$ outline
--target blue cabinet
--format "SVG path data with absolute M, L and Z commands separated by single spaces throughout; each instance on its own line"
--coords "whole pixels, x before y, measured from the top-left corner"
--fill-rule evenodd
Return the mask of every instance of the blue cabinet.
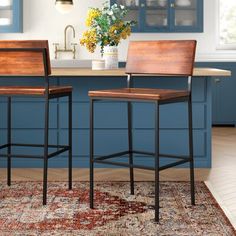
M 236 125 L 236 95 L 235 91 L 236 87 L 236 62 L 225 62 L 200 62 L 196 63 L 197 67 L 215 68 L 219 68 L 232 71 L 232 77 L 216 77 L 211 80 L 212 94 L 212 124 L 215 125 L 223 126 L 227 125 L 232 126 Z
M 52 85 L 73 86 L 73 161 L 74 167 L 89 167 L 89 102 L 88 91 L 106 89 L 126 87 L 126 77 L 101 77 L 91 76 L 91 78 L 79 76 L 77 77 L 65 77 L 51 78 Z M 121 152 L 127 148 L 127 105 L 123 102 L 101 102 L 95 104 L 95 109 L 96 117 L 94 126 L 96 139 L 95 146 L 95 155 L 108 155 L 113 152 Z M 195 166 L 201 168 L 211 168 L 211 79 L 206 77 L 193 77 L 193 122 L 194 150 Z M 19 97 L 13 98 L 12 137 L 14 142 L 20 142 L 43 143 L 44 125 L 43 112 L 44 106 L 43 99 L 39 98 L 30 98 Z M 160 152 L 178 155 L 187 155 L 188 151 L 188 133 L 187 104 L 184 103 L 163 105 L 161 108 L 160 125 Z M 154 151 L 154 105 L 151 103 L 136 103 L 133 104 L 133 115 L 134 148 L 149 151 Z M 68 103 L 66 98 L 58 100 L 52 100 L 50 103 L 50 133 L 49 138 L 51 144 L 62 144 L 67 142 L 68 107 Z M 155 77 L 144 77 L 134 78 L 134 87 L 141 88 L 145 87 L 167 89 L 165 88 L 182 89 L 186 87 L 186 79 L 180 78 L 172 78 L 166 79 Z M 6 98 L 0 98 L 0 135 L 1 133 L 0 145 L 4 144 L 7 138 L 6 131 L 6 115 L 7 107 Z M 36 168 L 40 167 L 41 163 L 34 160 L 23 161 L 19 159 L 15 159 L 13 163 L 14 167 L 25 168 L 27 167 Z M 60 158 L 51 159 L 50 163 L 51 167 L 58 168 L 65 168 L 67 165 L 68 156 L 63 154 Z M 35 78 L 12 79 L 10 85 L 24 83 L 31 86 L 38 86 L 41 82 Z M 136 157 L 137 164 L 146 164 L 152 166 L 154 159 L 144 155 Z M 0 83 L 2 86 L 9 85 L 9 79 L 1 78 Z M 0 157 L 0 167 L 6 166 L 6 159 Z M 161 160 L 161 164 L 169 164 L 171 160 L 167 158 Z M 31 148 L 30 153 L 37 155 L 40 150 Z M 121 157 L 119 161 L 125 161 L 126 157 Z M 109 116 L 103 116 L 109 112 Z
M 111 0 L 111 4 L 118 3 L 116 4 L 124 5 L 130 10 L 126 20 L 136 20 L 138 25 L 133 28 L 133 32 L 203 32 L 203 0 Z
M 23 30 L 23 0 L 2 0 L 4 1 L 0 1 L 0 33 L 11 33 L 22 32 Z

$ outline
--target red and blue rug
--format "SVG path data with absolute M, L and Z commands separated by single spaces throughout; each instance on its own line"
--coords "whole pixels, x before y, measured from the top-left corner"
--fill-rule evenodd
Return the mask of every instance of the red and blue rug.
M 203 236 L 232 236 L 236 234 L 233 228 L 203 182 L 196 182 L 196 206 L 191 206 L 190 201 L 190 187 L 188 182 L 165 182 L 161 183 L 161 208 L 160 213 L 161 217 L 159 225 L 153 222 L 154 214 L 153 206 L 154 198 L 154 183 L 150 182 L 138 182 L 135 186 L 135 196 L 129 195 L 129 183 L 125 182 L 100 182 L 96 184 L 95 197 L 95 210 L 89 208 L 89 182 L 74 182 L 72 191 L 67 191 L 67 184 L 63 182 L 50 182 L 48 188 L 48 206 L 42 206 L 42 186 L 41 182 L 13 182 L 12 187 L 7 187 L 5 182 L 0 182 L 0 236 L 17 235 L 27 236 L 30 235 L 66 235 L 106 236 L 150 235 L 176 236 L 180 235 Z

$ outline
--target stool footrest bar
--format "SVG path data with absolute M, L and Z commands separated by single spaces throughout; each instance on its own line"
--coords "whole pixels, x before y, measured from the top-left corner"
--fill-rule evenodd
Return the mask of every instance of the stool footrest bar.
M 117 157 L 122 156 L 129 154 L 129 151 L 125 151 L 123 152 L 115 153 L 110 155 L 97 157 L 95 160 L 107 160 L 108 159 Z
M 139 169 L 154 170 L 154 169 L 155 168 L 146 166 L 140 165 L 134 165 L 136 164 L 131 165 L 127 163 L 121 163 L 109 161 L 95 160 L 94 159 L 94 163 L 99 163 L 103 164 L 112 165 L 124 167 L 130 167 Z
M 189 156 L 183 156 L 183 155 L 181 156 L 169 154 L 159 154 L 159 157 L 172 158 L 180 159 L 184 159 L 185 160 L 189 158 Z M 151 156 L 155 156 L 155 153 L 143 151 L 134 150 L 133 152 L 132 150 L 132 153 L 137 154 L 141 154 Z
M 27 144 L 17 143 L 13 143 L 9 145 L 11 146 L 15 146 L 22 147 L 20 146 L 25 147 L 44 147 L 44 144 Z M 65 148 L 69 146 L 67 145 L 48 145 L 48 147 L 53 148 Z
M 159 171 L 165 170 L 179 165 L 186 163 L 190 161 L 190 159 L 188 160 L 183 160 L 176 162 L 163 166 L 159 168 Z
M 36 155 L 32 155 L 18 154 L 0 154 L 0 157 L 5 157 L 20 158 L 26 158 L 39 159 L 43 159 L 43 156 Z
M 99 160 L 95 159 L 94 162 L 94 163 L 98 163 L 103 164 L 119 166 L 124 167 L 130 167 L 140 169 L 151 170 L 155 170 L 155 168 L 153 167 L 148 166 L 138 165 L 135 164 L 131 165 L 127 163 L 119 162 L 121 163 L 110 161 Z M 160 171 L 173 167 L 189 162 L 191 160 L 182 160 L 180 161 L 179 161 L 163 166 L 159 168 L 159 172 Z
M 70 150 L 70 147 L 67 145 L 48 145 L 48 148 L 55 148 L 60 149 L 51 153 L 47 156 L 48 159 L 53 157 Z M 0 154 L 0 157 L 4 157 L 21 158 L 27 158 L 40 159 L 44 159 L 44 156 L 42 155 L 37 155 L 19 154 L 15 154 L 11 153 L 13 154 Z M 13 143 L 11 144 L 7 144 L 0 146 L 0 149 L 6 148 L 10 146 L 13 147 L 44 147 L 44 145 L 38 144 L 21 144 Z
M 48 158 L 51 158 L 60 154 L 69 150 L 71 149 L 68 147 L 66 147 L 62 149 L 52 153 L 48 155 Z
M 0 148 L 1 149 L 2 149 L 6 148 L 10 146 L 10 144 L 3 144 L 5 145 L 1 145 Z

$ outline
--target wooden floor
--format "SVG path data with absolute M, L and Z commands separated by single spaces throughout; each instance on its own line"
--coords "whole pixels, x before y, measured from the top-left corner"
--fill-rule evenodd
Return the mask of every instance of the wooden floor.
M 213 128 L 213 164 L 212 169 L 196 169 L 196 180 L 204 180 L 212 193 L 219 203 L 236 229 L 236 128 Z M 95 176 L 97 181 L 125 181 L 129 179 L 129 174 L 127 169 L 96 169 L 96 173 Z M 13 172 L 13 180 L 24 181 L 42 180 L 42 170 L 38 169 L 15 169 Z M 169 180 L 174 181 L 189 180 L 189 171 L 184 169 L 172 169 L 161 172 L 161 180 Z M 49 180 L 65 180 L 67 177 L 67 170 L 63 169 L 50 169 L 49 174 Z M 147 181 L 155 179 L 152 171 L 135 170 L 135 177 L 136 181 Z M 81 181 L 88 180 L 88 169 L 74 169 L 73 176 L 74 181 Z M 0 179 L 5 181 L 6 173 L 6 169 L 0 169 Z
M 206 183 L 208 187 L 211 191 L 214 196 L 217 200 L 221 207 L 223 209 L 233 225 L 236 229 L 236 128 L 213 128 L 213 167 L 210 171 Z

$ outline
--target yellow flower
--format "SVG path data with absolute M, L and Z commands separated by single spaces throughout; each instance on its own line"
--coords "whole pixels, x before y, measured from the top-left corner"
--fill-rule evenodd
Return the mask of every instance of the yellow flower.
M 104 43 L 104 46 L 107 46 L 109 43 L 109 41 L 105 39 L 103 43 Z
M 120 29 L 120 24 L 118 23 L 113 25 L 112 25 L 109 30 L 109 36 L 114 43 L 118 45 L 120 41 L 121 37 L 121 34 L 119 33 Z
M 97 45 L 101 45 L 101 51 L 103 51 L 103 47 L 107 45 L 118 45 L 122 39 L 127 39 L 128 35 L 130 37 L 131 29 L 130 25 L 131 23 L 123 21 L 122 18 L 118 18 L 118 20 L 112 26 L 111 24 L 110 17 L 111 16 L 107 17 L 107 12 L 102 9 L 101 10 L 97 8 L 91 8 L 88 12 L 87 18 L 86 21 L 86 25 L 89 29 L 83 33 L 82 37 L 80 41 L 80 44 L 88 49 L 89 52 L 93 53 L 95 50 Z M 114 12 L 116 11 L 113 8 Z M 107 27 L 109 27 L 108 29 L 107 31 Z
M 131 27 L 130 26 L 126 26 L 125 28 L 121 33 L 121 38 L 123 39 L 127 39 L 128 35 L 129 37 L 131 33 Z
M 86 48 L 87 48 L 89 52 L 93 53 L 95 51 L 97 43 L 97 36 L 96 31 L 92 29 L 93 30 L 88 30 L 84 32 L 82 37 L 80 41 L 80 43 L 82 46 L 86 46 Z
M 101 15 L 101 11 L 99 9 L 95 9 L 93 8 L 88 11 L 88 15 L 86 21 L 86 25 L 87 27 L 91 27 L 94 20 Z

